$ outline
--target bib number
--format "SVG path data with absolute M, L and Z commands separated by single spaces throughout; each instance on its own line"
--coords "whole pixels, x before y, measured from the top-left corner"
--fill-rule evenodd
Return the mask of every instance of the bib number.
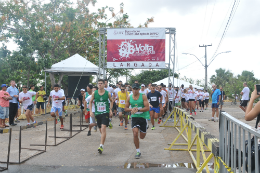
M 125 104 L 125 100 L 120 100 L 120 104 Z
M 151 101 L 157 101 L 157 97 L 151 97 Z
M 106 111 L 106 106 L 99 106 L 97 107 L 98 111 L 97 109 L 98 112 L 102 112 Z

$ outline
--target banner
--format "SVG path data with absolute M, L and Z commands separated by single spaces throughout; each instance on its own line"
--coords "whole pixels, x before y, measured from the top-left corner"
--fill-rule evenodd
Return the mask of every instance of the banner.
M 144 68 L 142 69 L 149 68 L 165 68 L 165 29 L 163 28 L 120 28 L 116 29 L 107 29 L 107 68 Z

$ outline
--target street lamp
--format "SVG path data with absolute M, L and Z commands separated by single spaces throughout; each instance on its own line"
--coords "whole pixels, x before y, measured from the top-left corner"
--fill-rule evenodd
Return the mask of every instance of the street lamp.
M 224 51 L 226 52 L 221 52 L 217 54 L 216 53 L 216 57 L 215 55 L 214 57 L 208 65 L 207 66 L 207 62 L 205 58 L 205 65 L 201 62 L 199 58 L 198 59 L 196 55 L 188 53 L 183 53 L 181 54 L 187 55 L 191 55 L 197 58 L 199 61 L 205 69 L 205 89 L 207 89 L 207 69 L 208 67 L 217 56 L 223 53 L 229 53 L 232 51 Z

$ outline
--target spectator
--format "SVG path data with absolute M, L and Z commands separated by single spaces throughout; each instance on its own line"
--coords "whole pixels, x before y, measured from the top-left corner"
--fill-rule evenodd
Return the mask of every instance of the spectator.
M 246 110 L 245 115 L 245 119 L 246 121 L 250 121 L 257 117 L 258 116 L 260 116 L 260 102 L 258 101 L 254 107 L 253 109 L 253 106 L 254 100 L 258 98 L 260 96 L 258 92 L 257 94 L 256 85 L 254 89 L 254 90 L 251 94 L 251 98 L 248 104 L 248 108 Z M 258 128 L 260 127 L 258 123 Z
M 12 100 L 12 97 L 8 94 L 10 93 L 6 92 L 7 88 L 7 85 L 6 84 L 2 84 L 1 86 L 2 90 L 0 90 L 0 128 L 2 128 L 9 127 L 9 126 L 5 124 L 5 119 L 8 118 L 9 114 L 9 100 Z
M 225 92 L 223 91 L 223 87 L 220 87 L 221 96 L 220 103 L 220 110 L 222 110 L 222 106 L 224 105 L 225 96 Z
M 249 100 L 249 96 L 250 90 L 247 86 L 247 84 L 245 81 L 243 84 L 244 87 L 240 94 L 242 95 L 242 97 L 241 102 L 239 107 L 245 112 L 246 112 L 247 104 Z
M 15 117 L 18 110 L 18 95 L 19 93 L 16 87 L 15 86 L 15 81 L 13 80 L 11 80 L 11 86 L 7 88 L 7 91 L 12 98 L 13 99 L 9 101 L 9 125 L 14 126 L 18 124 L 14 124 L 14 117 Z
M 211 121 L 218 122 L 219 111 L 218 109 L 220 102 L 221 96 L 220 98 L 221 93 L 219 89 L 217 89 L 217 87 L 214 83 L 212 86 L 213 90 L 211 95 L 212 99 L 212 118 L 208 120 Z M 216 113 L 216 117 L 214 120 L 215 112 Z
M 43 115 L 44 113 L 44 102 L 45 102 L 43 98 L 46 94 L 47 93 L 43 90 L 44 88 L 45 87 L 41 86 L 39 91 L 38 91 L 37 106 L 37 114 L 39 114 L 40 113 L 41 115 L 41 110 L 42 110 Z M 39 108 L 41 107 L 41 109 Z

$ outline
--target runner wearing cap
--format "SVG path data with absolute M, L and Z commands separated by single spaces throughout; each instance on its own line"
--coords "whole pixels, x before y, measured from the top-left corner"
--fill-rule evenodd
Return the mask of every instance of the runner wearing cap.
M 59 88 L 61 87 L 57 84 L 54 85 L 54 90 L 52 90 L 50 94 L 49 99 L 47 106 L 48 107 L 50 103 L 51 98 L 52 100 L 52 105 L 51 112 L 51 116 L 56 118 L 56 116 L 58 116 L 61 122 L 60 130 L 61 129 L 65 128 L 64 127 L 63 123 L 62 110 L 63 104 L 62 106 L 62 101 L 66 99 L 65 98 L 64 92 L 62 92 Z M 57 118 L 56 120 L 56 125 L 57 123 Z
M 117 99 L 118 103 L 118 109 L 120 122 L 120 126 L 123 126 L 123 113 L 125 117 L 125 130 L 128 130 L 127 126 L 128 122 L 128 118 L 129 112 L 125 112 L 125 103 L 127 98 L 129 94 L 129 93 L 126 88 L 125 85 L 121 85 L 121 91 L 119 91 L 117 95 L 118 95 Z
M 108 91 L 107 92 L 104 88 L 105 86 L 105 82 L 103 79 L 99 79 L 98 82 L 98 90 L 97 90 L 93 93 L 91 98 L 89 102 L 89 107 L 93 107 L 92 106 L 94 100 L 95 108 L 95 112 L 92 111 L 92 109 L 90 109 L 90 113 L 91 117 L 95 117 L 97 121 L 97 126 L 99 127 L 101 135 L 101 139 L 100 146 L 98 149 L 98 151 L 101 155 L 102 154 L 106 137 L 106 127 L 110 126 L 109 125 L 109 113 L 111 117 L 112 115 L 112 110 L 113 104 L 111 96 Z M 110 104 L 109 102 L 110 100 Z
M 155 129 L 154 120 L 155 118 L 157 121 L 158 116 L 159 118 L 160 111 L 160 107 L 162 107 L 160 100 L 162 100 L 162 96 L 160 92 L 156 91 L 155 88 L 156 85 L 154 84 L 152 84 L 151 89 L 151 93 L 150 91 L 147 95 L 147 97 L 149 104 L 150 110 L 149 108 L 150 113 L 151 121 L 153 127 L 150 129 L 153 130 Z
M 145 84 L 142 84 L 141 86 L 141 90 L 139 90 L 139 93 L 145 94 L 147 97 L 147 90 L 145 88 Z
M 2 84 L 1 86 L 2 90 L 0 90 L 0 128 L 2 128 L 9 127 L 9 126 L 5 124 L 5 119 L 9 117 L 9 100 L 12 100 L 12 98 L 6 90 L 7 90 L 7 86 L 6 84 Z
M 22 103 L 24 108 L 27 121 L 27 125 L 30 125 L 30 119 L 33 123 L 31 124 L 35 124 L 36 122 L 33 117 L 32 115 L 33 105 L 32 96 L 36 95 L 36 100 L 38 96 L 36 93 L 37 92 L 31 91 L 27 91 L 27 86 L 23 86 L 22 88 L 23 92 L 19 93 L 19 102 Z
M 80 106 L 81 111 L 82 109 L 83 115 L 86 115 L 86 112 L 84 108 L 84 101 L 85 93 L 85 89 L 81 89 L 80 92 L 80 94 L 78 96 L 78 106 Z M 90 118 L 86 119 L 86 123 L 89 123 L 89 119 Z
M 136 159 L 139 159 L 141 155 L 141 152 L 139 146 L 139 139 L 138 135 L 140 130 L 140 139 L 144 139 L 146 135 L 147 125 L 147 119 L 149 119 L 149 104 L 146 96 L 144 95 L 146 94 L 139 93 L 139 85 L 138 83 L 134 83 L 132 87 L 133 91 L 133 94 L 129 96 L 128 97 L 125 106 L 125 111 L 127 112 L 131 112 L 132 122 L 132 128 L 134 140 L 134 143 L 136 148 L 136 152 L 137 152 L 135 156 Z M 128 107 L 131 105 L 131 108 Z

